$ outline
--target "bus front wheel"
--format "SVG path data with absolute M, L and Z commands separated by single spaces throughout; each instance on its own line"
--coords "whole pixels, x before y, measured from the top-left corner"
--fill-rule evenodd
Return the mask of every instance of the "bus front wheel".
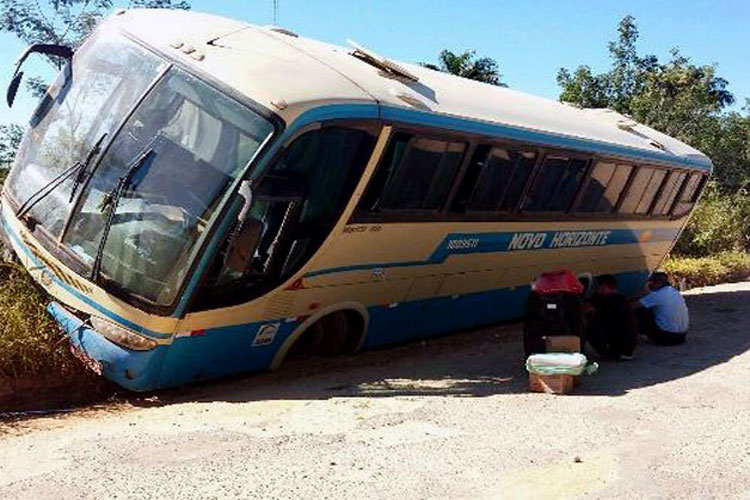
M 324 357 L 331 357 L 353 352 L 359 347 L 364 323 L 359 314 L 353 311 L 337 311 L 323 317 L 310 326 L 293 344 L 288 354 L 287 359 L 298 359 L 315 356 Z

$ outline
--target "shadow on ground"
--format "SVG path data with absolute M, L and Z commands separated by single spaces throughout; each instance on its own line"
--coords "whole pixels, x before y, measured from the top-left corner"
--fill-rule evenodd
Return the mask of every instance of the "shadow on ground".
M 279 371 L 208 383 L 155 393 L 145 397 L 129 398 L 130 403 L 137 406 L 160 405 L 187 402 L 319 399 L 342 397 L 446 396 L 457 397 L 477 397 L 526 392 L 527 380 L 521 346 L 520 324 L 494 327 L 388 349 L 368 352 L 345 358 L 301 361 L 287 365 Z M 662 383 L 688 376 L 724 362 L 750 349 L 750 336 L 746 334 L 750 320 L 750 312 L 745 306 L 750 300 L 750 290 L 718 291 L 709 289 L 704 293 L 686 297 L 693 321 L 687 344 L 675 347 L 658 347 L 643 341 L 636 353 L 636 359 L 628 362 L 600 361 L 600 371 L 592 377 L 587 377 L 574 394 L 581 396 L 590 395 L 621 396 L 631 390 Z

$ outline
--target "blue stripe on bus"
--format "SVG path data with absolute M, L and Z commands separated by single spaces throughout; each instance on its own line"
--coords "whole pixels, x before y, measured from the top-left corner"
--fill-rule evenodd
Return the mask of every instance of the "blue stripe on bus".
M 476 328 L 522 318 L 530 287 L 524 286 L 493 289 L 456 296 L 446 296 L 400 302 L 394 307 L 389 304 L 368 306 L 369 323 L 363 349 L 370 349 L 432 337 L 471 328 Z M 269 369 L 279 349 L 300 325 L 300 321 L 277 320 L 208 328 L 202 336 L 176 338 L 166 351 L 158 381 L 158 387 L 166 387 L 244 372 L 259 371 Z M 646 269 L 615 273 L 620 291 L 628 296 L 643 287 L 650 272 Z M 278 324 L 278 331 L 270 345 L 254 346 L 253 341 L 259 329 L 268 324 Z
M 328 274 L 351 271 L 419 266 L 441 264 L 450 256 L 457 255 L 557 249 L 634 244 L 641 242 L 672 241 L 680 231 L 676 228 L 661 228 L 640 230 L 620 229 L 573 230 L 549 231 L 526 231 L 483 233 L 452 233 L 447 235 L 427 259 L 421 260 L 367 263 L 321 269 L 309 272 L 303 276 L 308 278 Z M 518 247 L 522 242 L 527 242 L 528 248 Z M 525 239 L 520 243 L 518 237 Z M 512 248 L 511 243 L 517 245 Z
M 61 323 L 76 322 L 68 327 L 72 342 L 93 358 L 102 362 L 105 375 L 126 388 L 137 391 L 159 389 L 244 372 L 260 371 L 270 368 L 278 350 L 299 326 L 301 321 L 276 320 L 207 328 L 202 336 L 178 337 L 170 346 L 160 346 L 151 351 L 132 351 L 116 346 L 89 328 L 75 329 L 81 323 L 66 311 L 52 307 L 52 312 Z M 372 305 L 368 307 L 369 317 L 368 333 L 363 348 L 368 349 L 426 338 L 468 328 L 475 328 L 522 317 L 530 286 L 526 285 L 516 287 L 493 289 L 456 296 L 447 296 L 401 302 L 395 307 L 388 305 Z M 643 287 L 649 270 L 616 273 L 619 289 L 628 296 Z M 278 324 L 278 331 L 270 344 L 259 346 L 253 345 L 258 329 L 269 324 Z
M 90 298 L 56 277 L 54 273 L 48 272 L 53 282 L 75 297 L 114 321 L 134 331 L 147 336 L 159 339 L 164 339 L 168 338 L 173 334 L 156 332 L 143 327 L 124 318 L 102 306 Z M 0 214 L 0 221 L 6 233 L 33 263 L 34 267 L 47 270 L 47 266 L 38 260 L 28 248 L 21 240 L 17 234 L 8 224 L 4 217 Z

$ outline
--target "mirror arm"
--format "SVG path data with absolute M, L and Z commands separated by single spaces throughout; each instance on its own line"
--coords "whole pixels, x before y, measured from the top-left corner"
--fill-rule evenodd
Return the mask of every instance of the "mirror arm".
M 20 69 L 30 54 L 36 53 L 63 58 L 67 61 L 71 60 L 74 54 L 74 50 L 70 47 L 62 45 L 46 44 L 33 44 L 28 47 L 17 60 L 12 78 L 7 90 L 6 99 L 8 107 L 12 107 L 19 87 L 24 74 Z
M 17 60 L 15 67 L 15 74 L 16 74 L 25 61 L 31 54 L 38 53 L 44 55 L 60 57 L 67 61 L 71 60 L 74 54 L 74 51 L 71 47 L 63 45 L 47 44 L 33 44 L 28 47 L 25 50 Z

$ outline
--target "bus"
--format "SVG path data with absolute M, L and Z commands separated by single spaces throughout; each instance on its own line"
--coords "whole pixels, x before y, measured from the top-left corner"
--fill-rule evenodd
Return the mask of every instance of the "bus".
M 710 159 L 691 147 L 610 110 L 581 108 L 391 60 L 355 43 L 342 47 L 304 38 L 285 28 L 255 26 L 211 15 L 181 11 L 131 10 L 114 13 L 78 48 L 35 44 L 21 56 L 6 96 L 11 104 L 21 80 L 23 60 L 35 53 L 68 61 L 33 113 L 2 194 L 2 238 L 33 277 L 53 298 L 47 309 L 69 339 L 72 351 L 86 364 L 126 389 L 145 391 L 240 373 L 278 368 L 285 360 L 309 356 L 335 356 L 521 318 L 534 275 L 565 267 L 582 277 L 615 274 L 625 294 L 640 289 L 677 240 L 713 168 Z

